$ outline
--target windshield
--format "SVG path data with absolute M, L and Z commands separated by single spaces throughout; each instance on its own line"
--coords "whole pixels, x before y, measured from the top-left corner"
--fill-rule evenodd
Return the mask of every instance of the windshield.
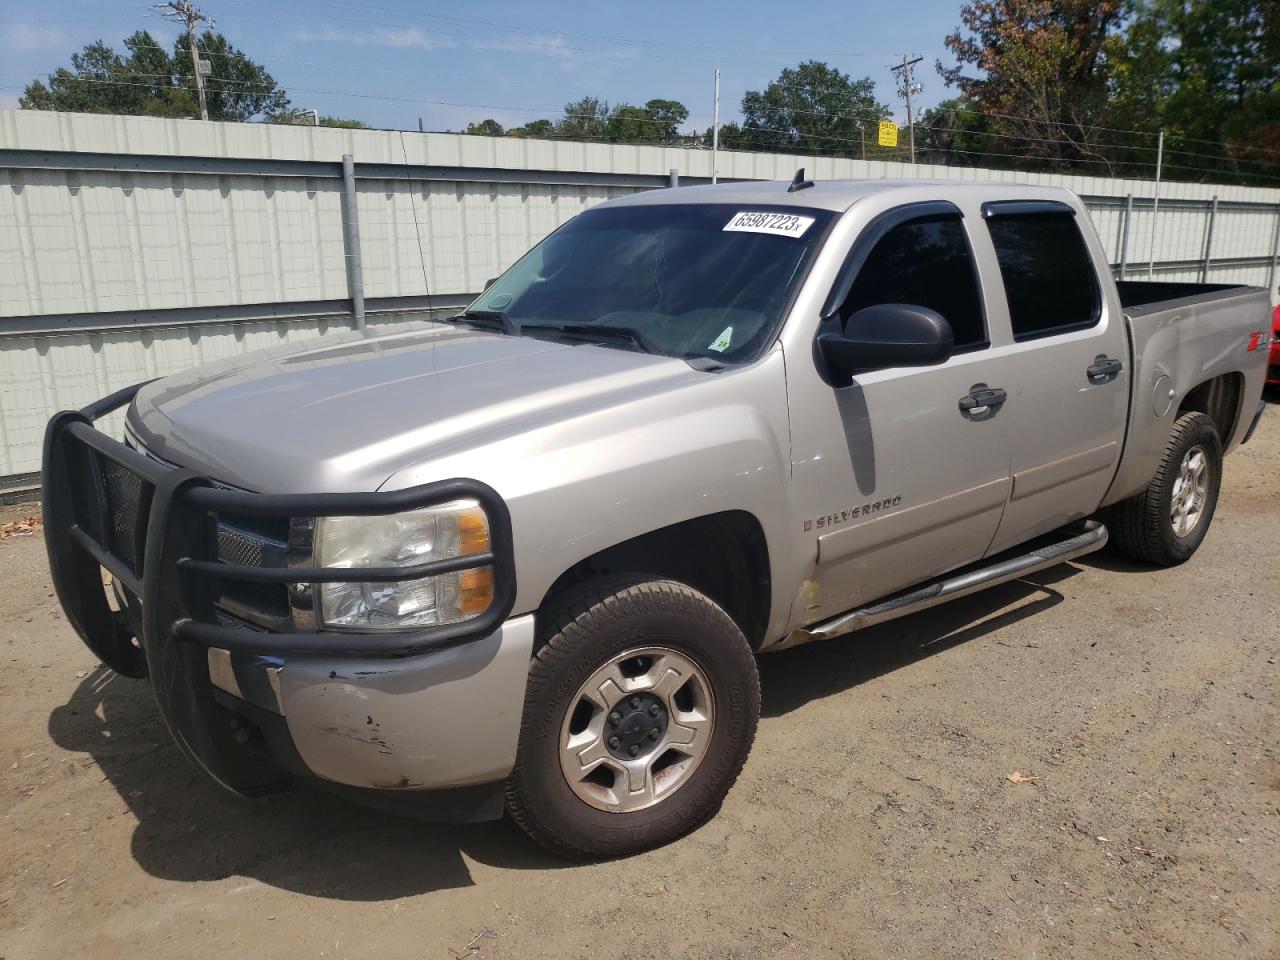
M 566 334 L 683 358 L 705 357 L 725 362 L 750 361 L 766 343 L 810 263 L 832 214 L 828 211 L 775 207 L 753 209 L 732 205 L 691 204 L 612 207 L 584 212 L 536 246 L 470 305 L 468 313 L 503 315 L 511 321 L 509 329 L 544 335 Z

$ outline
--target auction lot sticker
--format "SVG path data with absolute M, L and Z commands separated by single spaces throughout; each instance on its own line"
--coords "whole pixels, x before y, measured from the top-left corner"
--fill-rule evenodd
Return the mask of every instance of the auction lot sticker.
M 722 230 L 726 232 L 747 232 L 798 238 L 802 236 L 814 222 L 814 218 L 790 213 L 752 212 L 736 213 Z

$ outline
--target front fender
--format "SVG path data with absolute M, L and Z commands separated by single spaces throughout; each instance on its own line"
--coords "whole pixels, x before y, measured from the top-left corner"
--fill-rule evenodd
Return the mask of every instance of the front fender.
M 790 459 L 784 368 L 779 349 L 746 368 L 709 372 L 661 392 L 629 397 L 460 453 L 402 470 L 383 489 L 417 485 L 426 477 L 465 475 L 481 479 L 500 493 L 511 512 L 517 591 L 513 614 L 532 612 L 561 573 L 593 554 L 651 531 L 710 514 L 737 509 L 754 515 L 763 529 L 772 569 L 769 637 L 783 634 L 792 602 L 787 589 L 792 566 L 787 528 L 791 513 L 786 491 Z

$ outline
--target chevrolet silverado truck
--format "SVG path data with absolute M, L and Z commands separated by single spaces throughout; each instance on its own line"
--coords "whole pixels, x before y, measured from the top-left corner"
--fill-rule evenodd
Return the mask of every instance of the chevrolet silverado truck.
M 797 180 L 658 190 L 603 202 L 554 231 L 451 320 L 402 322 L 226 360 L 128 389 L 50 420 L 42 462 L 47 546 L 56 592 L 73 628 L 117 674 L 148 680 L 164 723 L 185 756 L 225 789 L 248 795 L 303 781 L 392 810 L 452 821 L 512 816 L 536 841 L 569 856 L 615 856 L 671 841 L 712 815 L 741 771 L 755 735 L 760 704 L 756 655 L 859 630 L 1113 545 L 1150 565 L 1181 564 L 1197 550 L 1213 518 L 1225 455 L 1246 441 L 1259 420 L 1270 337 L 1267 293 L 1234 285 L 1116 282 L 1082 201 L 1063 188 L 915 181 L 817 182 Z M 128 407 L 113 436 L 94 421 Z

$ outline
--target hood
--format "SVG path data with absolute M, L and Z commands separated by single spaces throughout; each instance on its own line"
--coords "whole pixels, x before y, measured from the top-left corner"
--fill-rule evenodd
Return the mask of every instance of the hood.
M 374 491 L 399 469 L 561 420 L 594 412 L 703 376 L 680 360 L 587 343 L 564 343 L 423 322 L 317 341 L 314 346 L 277 348 L 214 363 L 151 383 L 139 392 L 129 412 L 129 428 L 152 453 L 173 463 L 195 469 L 225 483 L 259 492 Z

